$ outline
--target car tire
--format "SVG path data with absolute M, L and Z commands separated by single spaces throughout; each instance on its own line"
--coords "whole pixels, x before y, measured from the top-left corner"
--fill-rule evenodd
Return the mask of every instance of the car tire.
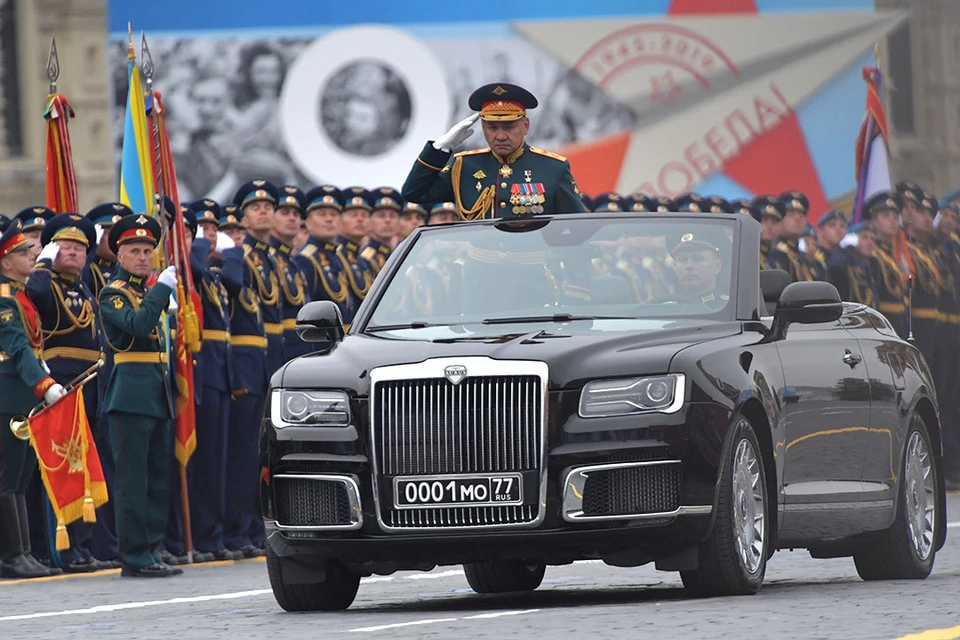
M 896 518 L 892 526 L 853 556 L 858 575 L 864 580 L 924 579 L 931 573 L 936 553 L 935 545 L 938 520 L 942 516 L 938 513 L 940 482 L 933 456 L 928 431 L 922 418 L 916 414 L 912 419 L 905 446 L 898 489 L 899 495 Z
M 324 579 L 313 583 L 299 584 L 289 584 L 284 582 L 280 557 L 267 544 L 267 566 L 269 579 L 274 596 L 280 607 L 288 612 L 309 611 L 341 611 L 346 609 L 354 602 L 361 578 L 334 561 L 329 562 Z
M 531 565 L 523 561 L 515 560 L 493 560 L 476 563 L 464 564 L 463 568 L 469 586 L 478 594 L 488 594 L 514 592 L 532 591 L 539 587 L 544 576 L 546 566 L 542 563 Z
M 755 594 L 762 586 L 769 551 L 769 500 L 762 451 L 752 426 L 744 416 L 737 416 L 734 421 L 731 444 L 722 465 L 716 515 L 712 532 L 707 540 L 698 549 L 698 569 L 679 572 L 684 585 L 693 595 L 702 597 Z

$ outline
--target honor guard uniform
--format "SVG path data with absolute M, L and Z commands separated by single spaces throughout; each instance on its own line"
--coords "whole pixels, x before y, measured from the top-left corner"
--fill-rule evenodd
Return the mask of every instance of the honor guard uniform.
M 242 224 L 243 213 L 241 209 L 234 204 L 221 205 L 221 213 L 218 230 L 226 234 L 234 241 L 237 246 L 242 246 L 245 233 Z
M 40 315 L 44 338 L 43 357 L 55 381 L 65 385 L 79 376 L 104 357 L 102 331 L 97 311 L 97 301 L 81 279 L 88 257 L 97 247 L 95 226 L 88 219 L 76 213 L 65 213 L 51 218 L 41 233 L 42 250 L 35 270 L 27 282 L 27 293 Z M 66 526 L 71 543 L 70 547 L 59 552 L 61 566 L 67 573 L 80 573 L 113 567 L 112 563 L 98 561 L 94 556 L 93 540 L 98 540 L 101 549 L 111 549 L 104 560 L 112 560 L 116 555 L 116 543 L 112 529 L 105 524 L 112 516 L 112 505 L 105 505 L 99 509 L 96 523 L 75 522 Z M 85 410 L 96 442 L 110 443 L 99 422 L 99 388 L 95 382 L 83 387 Z M 109 447 L 97 448 L 103 457 L 111 455 Z M 56 532 L 48 531 L 51 538 Z
M 259 513 L 257 458 L 260 420 L 264 412 L 266 391 L 269 378 L 282 363 L 282 323 L 280 301 L 280 288 L 268 235 L 273 223 L 270 217 L 271 223 L 258 233 L 267 235 L 261 240 L 247 233 L 240 246 L 243 252 L 243 288 L 237 293 L 228 290 L 231 296 L 231 344 L 233 377 L 228 448 L 225 517 L 223 539 L 226 548 L 251 557 L 262 555 L 263 525 Z M 224 215 L 241 219 L 246 217 L 250 206 L 262 201 L 274 207 L 278 198 L 276 187 L 270 182 L 258 179 L 246 183 L 237 192 L 234 201 L 239 208 L 237 215 L 224 210 Z
M 847 226 L 847 219 L 843 212 L 836 209 L 831 209 L 821 215 L 817 222 L 819 256 L 824 264 L 828 264 L 833 253 L 839 251 L 839 245 L 832 245 L 833 240 L 827 241 L 827 234 L 833 235 L 836 231 L 840 232 L 838 237 L 842 238 Z
M 353 308 L 357 310 L 365 297 L 374 279 L 374 275 L 359 258 L 361 237 L 347 237 L 341 224 L 341 232 L 338 238 L 338 254 L 343 265 L 350 291 Z M 373 198 L 372 193 L 361 187 L 351 187 L 344 190 L 344 205 L 341 217 L 352 210 L 366 211 L 368 214 L 372 209 L 371 202 Z
M 29 240 L 35 244 L 39 244 L 40 240 L 40 235 L 47 222 L 57 214 L 50 208 L 43 206 L 34 206 L 25 208 L 18 212 L 14 219 L 21 221 L 22 232 Z
M 189 203 L 189 208 L 194 212 L 198 226 L 199 232 L 199 237 L 203 237 L 207 240 L 210 249 L 216 246 L 219 223 L 222 211 L 218 203 L 210 199 L 202 199 Z
M 165 535 L 169 504 L 170 465 L 173 457 L 170 427 L 173 416 L 173 398 L 168 367 L 169 349 L 164 314 L 176 285 L 175 267 L 167 267 L 152 287 L 146 285 L 153 259 L 153 252 L 160 240 L 161 226 L 155 218 L 141 214 L 123 218 L 113 225 L 109 235 L 110 248 L 118 257 L 120 265 L 114 277 L 100 293 L 99 305 L 107 346 L 113 353 L 114 362 L 103 403 L 109 426 L 116 469 L 113 497 L 123 576 L 162 577 L 182 572 L 161 562 L 158 549 Z
M 25 282 L 34 270 L 35 253 L 32 249 L 35 245 L 22 233 L 20 220 L 14 220 L 0 238 L 0 426 L 0 557 L 0 578 L 29 578 L 53 575 L 61 570 L 47 569 L 32 557 L 25 491 L 37 468 L 36 455 L 28 441 L 19 439 L 9 427 L 11 419 L 18 416 L 23 420 L 40 400 L 51 403 L 62 397 L 65 389 L 50 376 L 43 362 L 43 332 L 39 314 L 25 291 Z
M 857 246 L 847 246 L 831 253 L 827 265 L 827 281 L 836 287 L 843 301 L 853 302 L 876 308 L 879 300 L 879 294 L 874 277 L 873 256 L 863 252 L 861 244 L 875 242 L 875 232 L 870 224 L 862 222 L 849 228 L 849 233 L 856 234 L 858 241 Z
M 771 261 L 771 254 L 779 226 L 783 219 L 785 212 L 785 206 L 778 198 L 767 196 L 760 196 L 753 201 L 753 205 L 760 213 L 760 222 L 763 228 L 760 243 L 760 269 L 782 269 L 787 270 L 784 265 Z
M 365 269 L 376 279 L 387 260 L 392 250 L 390 242 L 395 234 L 395 221 L 404 206 L 404 202 L 398 191 L 390 187 L 382 187 L 371 192 L 372 196 L 372 208 L 369 223 L 368 243 L 360 250 L 360 260 Z
M 115 202 L 101 204 L 91 209 L 85 216 L 96 228 L 98 244 L 96 251 L 89 256 L 88 263 L 82 279 L 94 297 L 98 297 L 99 293 L 108 281 L 112 279 L 117 267 L 115 254 L 109 249 L 109 231 L 120 218 L 135 214 L 129 207 L 121 203 Z
M 941 278 L 938 334 L 937 338 L 938 370 L 933 373 L 938 385 L 938 399 L 943 435 L 944 478 L 948 488 L 956 488 L 960 482 L 960 406 L 955 391 L 960 375 L 960 238 L 955 230 L 960 208 L 954 203 L 942 204 L 934 223 L 936 231 L 935 253 Z M 943 202 L 949 202 L 948 198 L 956 194 L 949 194 Z M 951 224 L 946 222 L 947 217 L 951 219 Z
M 789 228 L 799 215 L 805 221 L 809 205 L 807 198 L 802 193 L 793 191 L 782 194 L 778 199 L 783 205 L 784 212 L 781 222 L 781 237 L 774 243 L 769 255 L 771 267 L 781 269 L 788 272 L 793 282 L 813 280 L 813 275 L 802 255 L 799 248 L 799 240 L 803 232 L 802 228 L 795 232 Z
M 731 214 L 735 212 L 732 203 L 719 196 L 711 196 L 705 200 L 707 200 L 708 213 L 722 213 Z
M 439 140 L 427 142 L 408 175 L 402 189 L 404 199 L 421 203 L 455 201 L 461 219 L 512 218 L 536 214 L 580 213 L 586 211 L 567 159 L 561 155 L 528 145 L 523 139 L 528 128 L 527 110 L 537 107 L 538 100 L 526 89 L 510 83 L 492 83 L 479 88 L 469 97 L 468 106 L 479 113 L 457 124 Z M 488 140 L 495 148 L 498 143 L 494 136 L 509 136 L 500 152 L 491 147 L 456 153 L 451 159 L 451 151 L 471 135 L 477 117 L 484 121 Z
M 806 223 L 803 234 L 802 239 L 804 245 L 801 254 L 801 260 L 807 270 L 811 280 L 818 281 L 826 281 L 827 277 L 826 256 L 820 249 L 818 245 L 818 240 L 816 231 L 812 224 Z
M 399 242 L 405 239 L 417 228 L 426 224 L 429 213 L 428 208 L 418 203 L 410 202 L 406 202 L 399 215 L 397 241 Z
M 936 249 L 929 234 L 920 235 L 915 225 L 911 225 L 906 229 L 909 253 L 914 269 L 914 285 L 910 295 L 910 306 L 909 310 L 912 332 L 917 346 L 934 372 L 939 371 L 937 342 L 940 313 L 941 292 L 944 287 L 943 277 L 950 274 L 941 274 L 937 262 Z M 907 190 L 904 194 L 905 201 L 912 200 L 919 213 L 915 212 L 911 216 L 928 216 L 932 219 L 938 208 L 937 200 L 921 191 Z
M 349 328 L 355 312 L 344 266 L 338 254 L 337 233 L 339 219 L 344 203 L 344 196 L 338 188 L 329 185 L 312 188 L 306 195 L 306 223 L 310 234 L 306 244 L 299 253 L 292 257 L 306 283 L 306 292 L 312 300 L 328 300 L 336 303 L 340 310 L 345 327 Z
M 898 253 L 895 245 L 900 229 L 897 221 L 902 205 L 902 198 L 895 192 L 881 192 L 872 196 L 863 206 L 863 219 L 873 225 L 876 233 L 876 246 L 873 258 L 874 278 L 877 288 L 879 302 L 877 308 L 887 319 L 901 338 L 906 339 L 908 335 L 907 306 L 907 280 L 909 271 L 905 255 Z M 889 226 L 894 235 L 886 236 L 883 232 L 884 226 Z
M 276 234 L 272 234 L 269 243 L 273 250 L 282 296 L 281 302 L 282 314 L 282 349 L 284 362 L 311 351 L 310 345 L 301 340 L 295 330 L 296 318 L 299 311 L 310 299 L 307 295 L 304 277 L 293 260 L 293 246 L 280 239 Z M 277 209 L 290 208 L 296 211 L 301 223 L 305 216 L 306 201 L 304 193 L 295 186 L 288 185 L 278 188 L 279 198 Z
M 228 289 L 238 296 L 243 287 L 243 250 L 228 239 L 217 238 L 221 245 L 212 247 L 207 238 L 201 236 L 194 239 L 191 251 L 191 265 L 206 265 L 199 274 L 194 271 L 195 287 L 201 302 L 203 323 L 201 352 L 194 355 L 194 379 L 195 383 L 197 447 L 188 465 L 188 481 L 190 488 L 192 539 L 195 551 L 194 560 L 235 560 L 244 558 L 243 553 L 226 550 L 223 540 L 226 502 L 227 468 L 232 381 L 232 355 L 230 345 L 230 299 Z M 205 199 L 190 204 L 197 214 L 198 225 L 219 224 L 220 206 L 211 200 Z
M 455 203 L 451 202 L 441 202 L 436 204 L 431 207 L 427 222 L 428 225 L 451 224 L 459 221 L 459 217 L 457 211 Z

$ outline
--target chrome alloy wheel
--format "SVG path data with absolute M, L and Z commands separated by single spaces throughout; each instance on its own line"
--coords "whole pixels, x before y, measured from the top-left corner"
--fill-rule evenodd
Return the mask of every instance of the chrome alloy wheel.
M 936 503 L 934 471 L 925 440 L 919 432 L 913 431 L 907 446 L 904 474 L 904 490 L 905 510 L 910 536 L 915 552 L 920 560 L 926 560 L 932 552 L 936 519 Z
M 765 537 L 764 486 L 761 478 L 760 467 L 756 452 L 750 441 L 743 439 L 738 443 L 734 458 L 733 480 L 733 500 L 735 545 L 744 568 L 749 573 L 755 573 L 761 565 L 765 552 Z

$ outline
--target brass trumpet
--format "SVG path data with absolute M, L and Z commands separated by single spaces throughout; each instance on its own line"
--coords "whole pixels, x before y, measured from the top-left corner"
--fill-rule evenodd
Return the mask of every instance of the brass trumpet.
M 17 439 L 24 441 L 29 441 L 30 437 L 30 429 L 29 424 L 30 418 L 49 406 L 45 401 L 32 408 L 27 416 L 17 415 L 12 417 L 9 422 L 9 428 Z M 104 365 L 104 360 L 101 359 L 95 364 L 64 386 L 65 393 L 69 393 L 75 388 L 84 384 L 89 381 L 97 375 L 99 369 Z

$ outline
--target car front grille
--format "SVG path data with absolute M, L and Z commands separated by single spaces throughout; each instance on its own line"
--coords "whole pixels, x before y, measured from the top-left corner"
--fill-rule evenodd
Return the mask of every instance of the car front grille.
M 378 481 L 382 488 L 377 514 L 387 529 L 459 528 L 531 524 L 542 518 L 542 495 L 528 490 L 521 505 L 449 506 L 434 508 L 394 508 L 391 490 L 394 478 L 403 476 L 438 477 L 454 474 L 534 473 L 541 480 L 535 484 L 541 494 L 545 489 L 542 466 L 544 451 L 543 397 L 546 383 L 546 366 L 539 363 L 464 358 L 455 362 L 471 373 L 455 384 L 443 375 L 443 363 L 432 362 L 383 368 L 372 373 L 371 408 L 372 444 Z
M 633 515 L 673 512 L 680 506 L 681 479 L 681 465 L 677 462 L 673 463 L 591 471 L 586 479 L 582 493 L 583 497 L 582 506 L 583 515 L 587 517 Z
M 346 526 L 351 524 L 351 508 L 346 484 L 338 481 L 308 478 L 275 476 L 273 480 L 278 524 L 284 526 L 306 527 L 311 526 Z

